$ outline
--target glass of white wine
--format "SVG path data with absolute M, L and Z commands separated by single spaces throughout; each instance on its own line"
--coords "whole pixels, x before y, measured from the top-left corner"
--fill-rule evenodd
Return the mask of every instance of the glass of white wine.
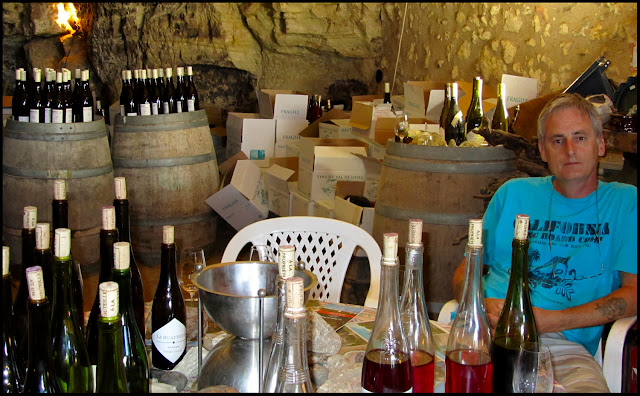
M 197 292 L 197 288 L 192 281 L 192 277 L 197 272 L 206 266 L 205 256 L 202 248 L 190 247 L 181 249 L 180 258 L 178 266 L 178 277 L 181 288 L 190 295 L 190 302 L 194 302 L 194 297 Z

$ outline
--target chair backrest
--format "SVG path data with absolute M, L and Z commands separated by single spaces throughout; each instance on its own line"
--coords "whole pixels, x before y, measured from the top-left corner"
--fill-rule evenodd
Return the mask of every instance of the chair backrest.
M 331 302 L 340 302 L 340 297 L 347 269 L 354 251 L 359 246 L 367 253 L 370 269 L 370 285 L 364 306 L 377 307 L 379 294 L 381 250 L 373 237 L 361 228 L 349 223 L 334 219 L 309 216 L 290 216 L 266 219 L 251 224 L 238 231 L 225 248 L 221 262 L 235 262 L 240 252 L 247 243 L 258 245 L 266 245 L 276 258 L 279 245 L 294 245 L 296 249 L 296 259 L 305 263 L 305 268 L 315 274 L 318 279 L 317 287 L 311 291 L 310 298 Z

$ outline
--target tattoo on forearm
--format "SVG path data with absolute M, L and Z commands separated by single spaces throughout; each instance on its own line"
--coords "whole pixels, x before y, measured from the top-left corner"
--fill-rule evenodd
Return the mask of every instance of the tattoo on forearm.
M 626 301 L 622 298 L 618 297 L 614 297 L 604 301 L 603 303 L 598 303 L 595 308 L 605 317 L 612 321 L 621 316 L 625 312 L 626 308 Z

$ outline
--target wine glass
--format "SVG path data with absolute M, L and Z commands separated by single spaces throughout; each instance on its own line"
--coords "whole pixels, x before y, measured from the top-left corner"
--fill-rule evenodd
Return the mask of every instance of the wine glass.
M 554 377 L 550 351 L 549 347 L 538 342 L 524 342 L 520 346 L 513 377 L 513 390 L 517 393 L 550 393 L 553 391 Z
M 194 297 L 197 291 L 197 287 L 192 283 L 192 276 L 197 272 L 206 266 L 205 256 L 202 248 L 190 247 L 181 249 L 180 260 L 178 266 L 178 273 L 179 283 L 182 289 L 190 295 L 190 302 L 194 302 Z

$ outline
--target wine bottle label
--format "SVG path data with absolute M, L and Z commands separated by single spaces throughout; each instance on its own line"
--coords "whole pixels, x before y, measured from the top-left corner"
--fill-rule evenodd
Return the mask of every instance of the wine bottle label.
M 26 229 L 33 229 L 36 227 L 37 221 L 37 207 L 33 206 L 25 206 L 23 212 L 23 228 Z
M 398 237 L 398 233 L 385 233 L 383 236 L 383 259 L 394 260 L 397 255 Z
M 128 242 L 116 242 L 113 244 L 114 254 L 114 268 L 120 270 L 127 270 L 130 266 L 130 246 Z
M 126 181 L 125 177 L 115 177 L 114 179 L 115 191 L 115 195 L 116 199 L 121 200 L 127 199 Z
M 39 301 L 44 300 L 46 296 L 44 288 L 42 267 L 38 266 L 33 266 L 25 269 L 29 297 L 31 301 Z
M 165 225 L 164 227 L 163 225 L 163 244 L 173 244 L 174 242 L 174 226 L 169 225 Z
M 100 307 L 101 316 L 104 318 L 110 318 L 117 317 L 119 312 L 119 291 L 118 284 L 112 281 L 108 281 L 100 283 L 99 287 Z
M 5 276 L 9 274 L 10 258 L 10 250 L 9 246 L 3 246 L 2 263 L 2 275 Z
M 30 109 L 29 118 L 29 122 L 34 123 L 39 123 L 39 109 Z
M 177 67 L 177 75 L 178 77 L 183 76 L 184 76 L 184 67 Z
M 186 347 L 186 326 L 176 318 L 174 318 L 159 329 L 152 333 L 152 342 L 156 349 L 168 360 L 173 363 L 177 361 L 183 353 Z
M 176 107 L 177 113 L 182 113 L 182 101 L 176 101 Z
M 141 103 L 139 107 L 140 107 L 140 115 L 142 116 L 146 116 L 151 115 L 151 107 L 150 103 Z
M 193 74 L 192 66 L 187 66 L 187 74 L 188 76 L 192 76 Z
M 35 231 L 36 237 L 36 249 L 43 250 L 50 248 L 50 223 L 37 223 Z
M 83 107 L 83 122 L 92 122 L 92 107 L 88 106 L 87 107 Z
M 417 244 L 421 243 L 422 239 L 422 230 L 423 224 L 422 220 L 416 219 L 409 219 L 409 227 L 408 244 Z
M 302 314 L 304 315 L 304 283 L 302 278 L 296 277 L 291 277 L 285 280 L 286 296 L 286 307 L 285 316 L 295 318 Z
M 188 99 L 187 102 L 188 112 L 192 112 L 195 111 L 195 100 L 193 99 Z
M 64 121 L 64 110 L 62 109 L 53 109 L 52 111 L 51 118 L 51 122 L 54 123 L 63 123 Z
M 452 120 L 451 122 L 451 126 L 455 127 L 459 121 L 460 122 L 462 120 L 463 114 L 461 110 L 459 110 L 455 115 Z
M 18 116 L 18 121 L 21 122 L 28 122 L 30 121 L 30 117 L 28 116 Z
M 169 104 L 168 102 L 164 102 L 162 103 L 163 109 L 163 114 L 168 114 L 169 112 Z
M 468 245 L 474 247 L 482 247 L 482 227 L 483 223 L 482 219 L 470 219 L 469 222 L 468 241 Z
M 529 222 L 529 215 L 518 214 L 516 217 L 514 238 L 520 240 L 527 240 L 528 236 Z
M 279 274 L 281 278 L 286 279 L 293 277 L 295 272 L 295 247 L 291 245 L 285 245 L 279 247 Z
M 50 108 L 45 108 L 44 111 L 44 116 L 45 114 L 44 121 L 46 123 L 51 123 L 52 121 L 52 109 Z
M 386 93 L 390 93 L 390 83 L 386 82 L 388 83 L 385 83 L 384 88 L 384 92 Z
M 66 109 L 65 110 L 65 123 L 72 123 L 73 121 L 73 112 L 72 108 L 68 108 Z
M 113 206 L 103 206 L 102 211 L 102 229 L 107 230 L 113 230 L 116 228 L 115 221 L 115 207 Z
M 65 200 L 66 198 L 66 181 L 63 179 L 56 179 L 53 184 L 54 190 L 54 199 L 57 200 Z
M 158 102 L 155 102 L 151 103 L 151 114 L 154 115 L 158 115 L 159 113 L 159 104 Z
M 125 107 L 122 103 L 120 106 L 120 113 L 123 117 L 125 114 Z
M 71 236 L 71 230 L 67 228 L 60 228 L 55 230 L 54 247 L 54 253 L 55 257 L 65 258 L 70 256 Z
M 126 114 L 128 116 L 135 116 L 139 115 L 135 112 L 131 112 Z

